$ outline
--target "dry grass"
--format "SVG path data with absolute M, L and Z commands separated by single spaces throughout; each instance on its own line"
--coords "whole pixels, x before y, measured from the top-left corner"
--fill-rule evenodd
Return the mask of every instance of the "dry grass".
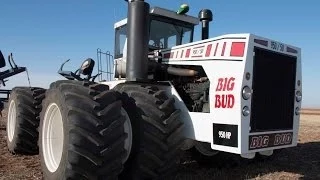
M 320 110 L 318 109 L 302 109 L 301 113 L 305 115 L 320 115 Z
M 200 180 L 215 179 L 255 179 L 259 180 L 290 179 L 320 179 L 320 110 L 311 110 L 313 114 L 310 114 L 310 110 L 305 110 L 301 118 L 301 127 L 299 131 L 299 144 L 297 147 L 286 149 L 279 151 L 269 160 L 255 160 L 251 161 L 239 158 L 238 156 L 229 154 L 223 154 L 218 157 L 221 160 L 214 162 L 209 166 L 200 166 L 191 158 L 186 153 L 184 162 L 179 167 L 179 172 L 174 179 Z M 33 180 L 42 178 L 40 169 L 38 156 L 30 156 L 12 155 L 8 153 L 5 140 L 5 122 L 6 116 L 4 113 L 4 117 L 0 121 L 0 179 L 6 180 L 21 179 L 28 179 Z

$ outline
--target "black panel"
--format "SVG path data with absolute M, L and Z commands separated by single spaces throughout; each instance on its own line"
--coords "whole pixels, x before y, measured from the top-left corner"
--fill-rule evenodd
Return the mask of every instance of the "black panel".
M 290 132 L 286 133 L 273 133 L 269 134 L 251 135 L 249 137 L 249 150 L 260 149 L 272 147 L 282 146 L 286 145 L 290 145 L 292 144 L 293 136 L 293 132 Z
M 219 145 L 235 147 L 238 147 L 238 126 L 236 125 L 218 124 L 213 124 L 213 136 L 214 144 Z
M 296 67 L 296 57 L 293 57 L 257 48 L 255 48 L 255 53 L 253 71 L 253 91 L 251 111 L 251 132 L 266 131 L 279 130 L 292 129 L 293 127 L 294 106 Z

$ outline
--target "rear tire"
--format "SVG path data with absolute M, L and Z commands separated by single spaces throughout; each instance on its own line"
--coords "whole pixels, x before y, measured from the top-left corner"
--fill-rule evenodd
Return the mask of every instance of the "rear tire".
M 49 89 L 46 94 L 46 98 L 43 102 L 43 110 L 41 113 L 40 136 L 39 140 L 41 165 L 44 178 L 52 180 L 61 179 L 88 179 L 92 180 L 101 179 L 117 179 L 118 175 L 122 171 L 124 158 L 126 157 L 125 142 L 127 136 L 124 130 L 124 125 L 125 119 L 121 112 L 121 102 L 119 94 L 111 90 L 105 85 L 85 82 L 62 80 L 51 84 Z M 56 131 L 50 131 L 53 127 Z M 57 137 L 57 141 L 53 140 Z
M 7 128 L 7 144 L 9 151 L 13 154 L 38 154 L 38 143 L 37 145 L 38 138 L 39 114 L 41 110 L 41 103 L 44 97 L 45 93 L 45 89 L 41 88 L 31 87 L 16 87 L 12 89 L 8 103 Z
M 165 179 L 176 171 L 176 164 L 180 154 L 179 153 L 183 143 L 183 137 L 181 137 L 181 131 L 183 127 L 183 123 L 179 119 L 180 111 L 174 108 L 174 99 L 167 97 L 164 90 L 160 90 L 155 86 L 150 85 L 150 86 L 135 84 L 121 84 L 113 88 L 122 94 L 123 106 L 130 118 L 133 136 L 132 149 L 128 160 L 125 164 L 125 170 L 120 174 L 120 179 Z

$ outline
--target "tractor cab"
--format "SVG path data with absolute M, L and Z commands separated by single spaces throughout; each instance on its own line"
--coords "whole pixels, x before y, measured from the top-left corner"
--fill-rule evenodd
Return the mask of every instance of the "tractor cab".
M 194 26 L 199 24 L 199 19 L 185 14 L 177 14 L 177 12 L 157 7 L 155 7 L 150 10 L 150 24 L 149 49 L 150 51 L 162 49 L 167 49 L 179 45 L 192 42 L 193 40 Z M 115 59 L 122 58 L 124 53 L 126 49 L 127 33 L 127 19 L 124 19 L 114 24 L 115 32 Z
M 157 50 L 169 49 L 175 46 L 193 42 L 194 27 L 199 24 L 200 20 L 199 18 L 184 14 L 189 10 L 178 12 L 156 7 L 150 9 L 149 34 L 149 52 Z M 124 19 L 114 24 L 115 32 L 115 46 L 114 50 L 115 66 L 115 77 L 125 77 L 126 67 L 127 36 L 127 19 Z

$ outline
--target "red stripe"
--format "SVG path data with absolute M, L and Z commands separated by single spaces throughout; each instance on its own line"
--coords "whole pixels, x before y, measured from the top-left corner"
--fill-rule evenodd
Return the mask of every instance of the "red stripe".
M 230 56 L 237 57 L 243 57 L 244 55 L 245 46 L 245 42 L 232 42 L 230 54 Z
M 165 53 L 163 56 L 163 58 L 170 58 L 170 51 L 169 53 Z
M 219 47 L 219 43 L 217 43 L 215 49 L 214 56 L 216 56 L 218 45 Z
M 210 56 L 211 51 L 212 47 L 212 44 L 209 44 L 207 47 L 205 56 L 207 57 Z
M 174 54 L 174 52 L 171 52 L 170 57 L 171 58 L 173 58 Z
M 182 50 L 180 57 L 180 58 L 184 58 L 183 57 L 184 50 Z
M 190 53 L 191 49 L 187 49 L 186 54 L 185 58 L 186 57 L 187 59 L 190 55 Z
M 224 42 L 222 51 L 221 56 L 224 56 L 226 44 L 226 42 Z

